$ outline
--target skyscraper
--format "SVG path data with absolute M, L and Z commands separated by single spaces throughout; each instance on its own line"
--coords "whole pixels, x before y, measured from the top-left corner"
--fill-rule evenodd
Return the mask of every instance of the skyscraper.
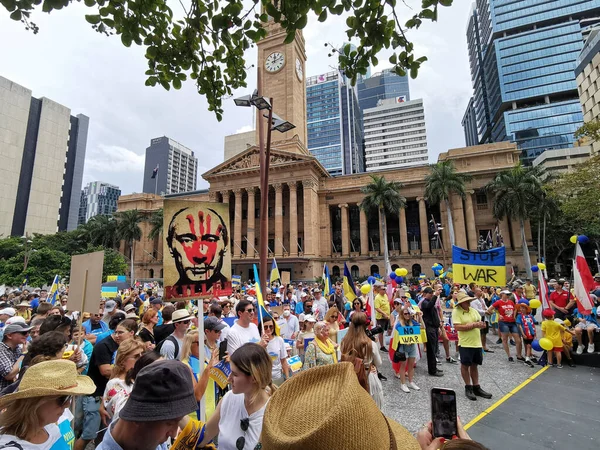
M 196 190 L 197 180 L 198 159 L 194 156 L 194 152 L 187 147 L 167 137 L 162 137 L 151 139 L 151 144 L 146 150 L 143 186 L 143 192 L 161 195 L 192 191 Z
M 428 157 L 425 118 L 425 113 L 422 99 L 407 101 L 402 96 L 396 98 L 379 100 L 377 107 L 363 110 L 364 118 L 365 150 L 366 158 L 366 172 L 381 170 L 427 165 Z
M 95 181 L 87 184 L 81 192 L 81 197 L 79 219 L 79 224 L 85 224 L 93 217 L 97 215 L 112 215 L 117 209 L 117 202 L 121 192 L 120 187 L 99 181 Z
M 406 102 L 410 100 L 409 80 L 407 76 L 400 76 L 392 72 L 391 69 L 387 69 L 374 75 L 366 77 L 360 77 L 357 83 L 358 95 L 360 106 L 363 110 L 376 107 L 379 100 L 391 99 L 403 96 Z
M 70 109 L 49 99 L 32 97 L 32 91 L 0 76 L 0 155 L 2 162 L 0 166 L 0 235 L 13 235 L 20 236 L 26 233 L 50 234 L 58 231 L 75 229 L 77 225 L 89 120 L 85 115 L 72 116 Z
M 467 29 L 467 37 L 472 81 L 474 93 L 463 122 L 467 143 L 474 137 L 472 119 L 475 117 L 478 143 L 485 143 L 509 140 L 517 143 L 524 163 L 529 164 L 545 150 L 569 147 L 573 145 L 573 132 L 584 122 L 579 102 L 574 72 L 577 57 L 583 46 L 583 34 L 587 33 L 589 27 L 600 20 L 600 0 L 548 0 L 509 2 L 502 0 L 477 0 L 471 12 Z
M 306 83 L 307 127 L 307 146 L 309 150 L 333 176 L 364 172 L 364 153 L 361 110 L 359 105 L 356 86 L 352 86 L 347 78 L 337 70 L 328 73 L 307 78 Z

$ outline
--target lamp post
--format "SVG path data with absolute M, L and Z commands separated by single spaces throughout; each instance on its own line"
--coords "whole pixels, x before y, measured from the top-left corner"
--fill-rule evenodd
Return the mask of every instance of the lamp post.
M 259 95 L 258 90 L 255 90 L 253 94 L 238 98 L 234 100 L 236 106 L 248 107 L 255 106 L 259 111 L 268 110 L 268 114 L 263 115 L 259 113 L 257 117 L 256 125 L 258 129 L 259 145 L 260 187 L 261 198 L 259 223 L 260 227 L 259 258 L 259 274 L 261 286 L 261 291 L 266 293 L 267 268 L 268 246 L 268 205 L 269 183 L 269 172 L 272 129 L 284 133 L 296 127 L 289 122 L 282 119 L 273 113 L 273 98 L 268 99 Z M 266 141 L 265 140 L 262 116 L 268 119 L 268 123 Z M 261 74 L 259 69 L 258 74 L 258 85 L 261 86 Z
M 446 267 L 446 254 L 444 245 L 440 234 L 443 229 L 443 228 L 436 220 L 432 213 L 431 217 L 432 217 L 429 223 L 432 223 L 434 228 L 434 234 L 436 237 L 439 243 L 442 250 L 444 267 Z

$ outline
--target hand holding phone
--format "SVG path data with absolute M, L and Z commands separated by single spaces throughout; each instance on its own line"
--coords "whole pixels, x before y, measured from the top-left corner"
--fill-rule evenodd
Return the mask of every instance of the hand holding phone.
M 450 389 L 438 388 L 432 388 L 431 393 L 431 406 L 432 414 L 433 438 L 442 437 L 451 440 L 453 436 L 458 435 L 456 401 L 456 392 Z
M 225 357 L 227 353 L 227 339 L 224 339 L 219 345 L 219 360 L 223 360 Z

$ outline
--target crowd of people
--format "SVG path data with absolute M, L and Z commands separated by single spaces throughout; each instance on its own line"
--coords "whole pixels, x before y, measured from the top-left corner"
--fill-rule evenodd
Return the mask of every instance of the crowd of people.
M 208 448 L 230 449 L 279 448 L 343 448 L 327 444 L 330 435 L 356 449 L 357 435 L 336 425 L 360 420 L 373 443 L 382 441 L 380 448 L 464 448 L 432 438 L 430 423 L 414 438 L 397 423 L 377 412 L 383 409 L 382 360 L 388 357 L 404 394 L 419 391 L 414 369 L 424 352 L 429 376 L 444 377 L 443 364 L 459 364 L 467 399 L 492 398 L 480 385 L 478 372 L 495 334 L 510 363 L 536 364 L 537 341 L 545 336 L 554 346 L 544 356 L 549 364 L 561 369 L 563 359 L 573 366 L 573 353 L 594 352 L 594 338 L 598 328 L 597 312 L 581 315 L 566 280 L 550 280 L 549 307 L 538 314 L 529 306 L 538 294 L 531 281 L 512 280 L 505 288 L 454 285 L 451 280 L 440 278 L 390 286 L 379 280 L 367 291 L 357 283 L 356 295 L 345 292 L 340 282 L 325 296 L 320 285 L 298 283 L 266 289 L 263 309 L 250 282 L 243 284 L 229 297 L 165 303 L 154 290 L 128 290 L 114 298 L 102 300 L 98 312 L 67 311 L 68 294 L 59 295 L 52 305 L 45 290 L 15 290 L 0 297 L 0 444 L 5 448 L 71 448 L 82 450 L 92 441 L 101 449 Z M 396 340 L 397 329 L 418 330 L 414 341 Z M 322 399 L 323 415 L 332 420 L 315 421 L 314 400 Z M 212 376 L 214 368 L 223 371 L 222 362 L 227 362 L 225 386 Z M 459 425 L 458 441 L 469 438 Z M 198 320 L 203 320 L 203 337 L 198 329 Z M 595 279 L 600 290 L 600 274 Z M 457 352 L 451 354 L 452 341 Z

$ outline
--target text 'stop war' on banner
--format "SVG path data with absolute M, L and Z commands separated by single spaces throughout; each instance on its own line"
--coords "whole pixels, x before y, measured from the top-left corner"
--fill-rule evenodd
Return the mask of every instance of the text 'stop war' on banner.
M 483 286 L 506 286 L 506 254 L 505 247 L 499 247 L 484 251 L 478 252 L 470 251 L 453 245 L 452 253 L 453 279 L 455 283 L 468 284 L 473 282 Z
M 227 296 L 232 295 L 231 259 L 229 233 L 229 204 L 219 203 L 175 200 L 164 200 L 163 246 L 164 296 L 165 300 L 175 301 L 186 299 Z

